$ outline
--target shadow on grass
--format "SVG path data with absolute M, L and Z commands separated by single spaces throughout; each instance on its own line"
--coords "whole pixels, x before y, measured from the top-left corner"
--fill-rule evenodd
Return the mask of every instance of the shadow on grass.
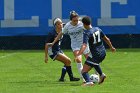
M 81 84 L 81 82 L 77 81 L 79 82 L 72 82 L 68 81 L 62 82 L 56 81 L 42 80 L 43 81 L 39 80 L 41 81 L 12 81 L 7 83 L 14 84 L 27 85 L 34 85 L 40 87 L 53 86 L 53 87 L 56 86 L 80 86 Z

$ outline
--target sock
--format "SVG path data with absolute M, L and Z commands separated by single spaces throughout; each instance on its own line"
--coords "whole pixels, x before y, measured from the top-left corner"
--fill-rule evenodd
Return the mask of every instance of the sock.
M 80 75 L 83 80 L 83 82 L 85 82 L 85 78 L 84 80 L 83 76 L 81 72 L 83 68 L 83 67 L 82 63 L 77 63 L 77 65 L 78 71 Z
M 94 72 L 97 76 L 98 74 L 98 73 L 94 67 Z
M 68 74 L 70 79 L 73 79 L 73 75 L 72 71 L 71 66 L 66 66 L 66 70 Z
M 82 73 L 82 74 L 86 82 L 90 82 L 90 78 L 88 73 L 86 72 Z
M 61 75 L 60 79 L 64 79 L 66 72 L 66 67 L 65 65 L 62 69 Z
M 95 69 L 99 74 L 101 77 L 102 73 L 102 70 L 100 66 L 101 65 L 93 65 Z

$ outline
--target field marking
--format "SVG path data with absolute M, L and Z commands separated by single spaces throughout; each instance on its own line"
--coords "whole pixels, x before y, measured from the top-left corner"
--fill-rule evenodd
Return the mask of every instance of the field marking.
M 3 55 L 5 56 L 0 56 L 0 59 L 4 58 L 15 55 L 16 54 L 18 53 L 10 53 L 12 54 Z

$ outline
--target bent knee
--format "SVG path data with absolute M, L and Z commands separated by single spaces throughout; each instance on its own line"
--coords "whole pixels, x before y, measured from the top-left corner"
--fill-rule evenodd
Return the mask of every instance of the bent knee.
M 82 73 L 87 73 L 89 72 L 82 69 L 81 73 L 84 74 Z
M 71 59 L 69 57 L 67 60 L 67 63 L 71 64 Z
M 65 65 L 69 65 L 70 67 L 71 63 L 71 59 L 69 58 L 65 61 Z

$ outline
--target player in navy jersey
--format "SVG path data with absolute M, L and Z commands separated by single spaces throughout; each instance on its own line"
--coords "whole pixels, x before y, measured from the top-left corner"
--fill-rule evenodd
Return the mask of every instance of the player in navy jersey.
M 79 81 L 80 79 L 81 78 L 77 78 L 73 77 L 73 74 L 71 66 L 71 62 L 70 58 L 65 55 L 61 49 L 60 46 L 62 40 L 62 36 L 52 47 L 48 47 L 48 43 L 49 43 L 53 42 L 56 37 L 57 37 L 58 33 L 60 33 L 62 30 L 63 25 L 61 19 L 59 18 L 55 18 L 53 22 L 54 26 L 55 29 L 48 34 L 45 46 L 45 61 L 47 64 L 48 60 L 48 55 L 49 55 L 51 59 L 60 61 L 61 62 L 65 65 L 64 66 L 62 69 L 62 73 L 60 78 L 59 81 L 64 81 L 64 78 L 67 71 L 68 74 L 71 82 L 72 81 Z
M 112 45 L 108 37 L 104 34 L 100 28 L 96 27 L 92 27 L 91 25 L 91 21 L 90 17 L 86 16 L 87 17 L 83 17 L 82 22 L 86 30 L 84 32 L 83 40 L 83 44 L 79 52 L 77 57 L 75 58 L 78 58 L 80 54 L 81 56 L 83 52 L 87 46 L 88 42 L 89 44 L 89 46 L 91 54 L 90 54 L 86 60 L 84 65 L 83 67 L 82 74 L 84 78 L 86 81 L 87 82 L 83 84 L 84 86 L 93 85 L 93 82 L 91 82 L 89 77 L 88 73 L 91 69 L 92 68 L 94 67 L 95 69 L 98 73 L 100 77 L 100 79 L 99 84 L 103 83 L 105 78 L 106 78 L 106 76 L 102 71 L 101 66 L 100 68 L 100 63 L 105 59 L 106 53 L 105 46 L 104 48 L 103 41 L 104 41 L 108 44 L 112 52 L 115 52 L 116 50 Z

